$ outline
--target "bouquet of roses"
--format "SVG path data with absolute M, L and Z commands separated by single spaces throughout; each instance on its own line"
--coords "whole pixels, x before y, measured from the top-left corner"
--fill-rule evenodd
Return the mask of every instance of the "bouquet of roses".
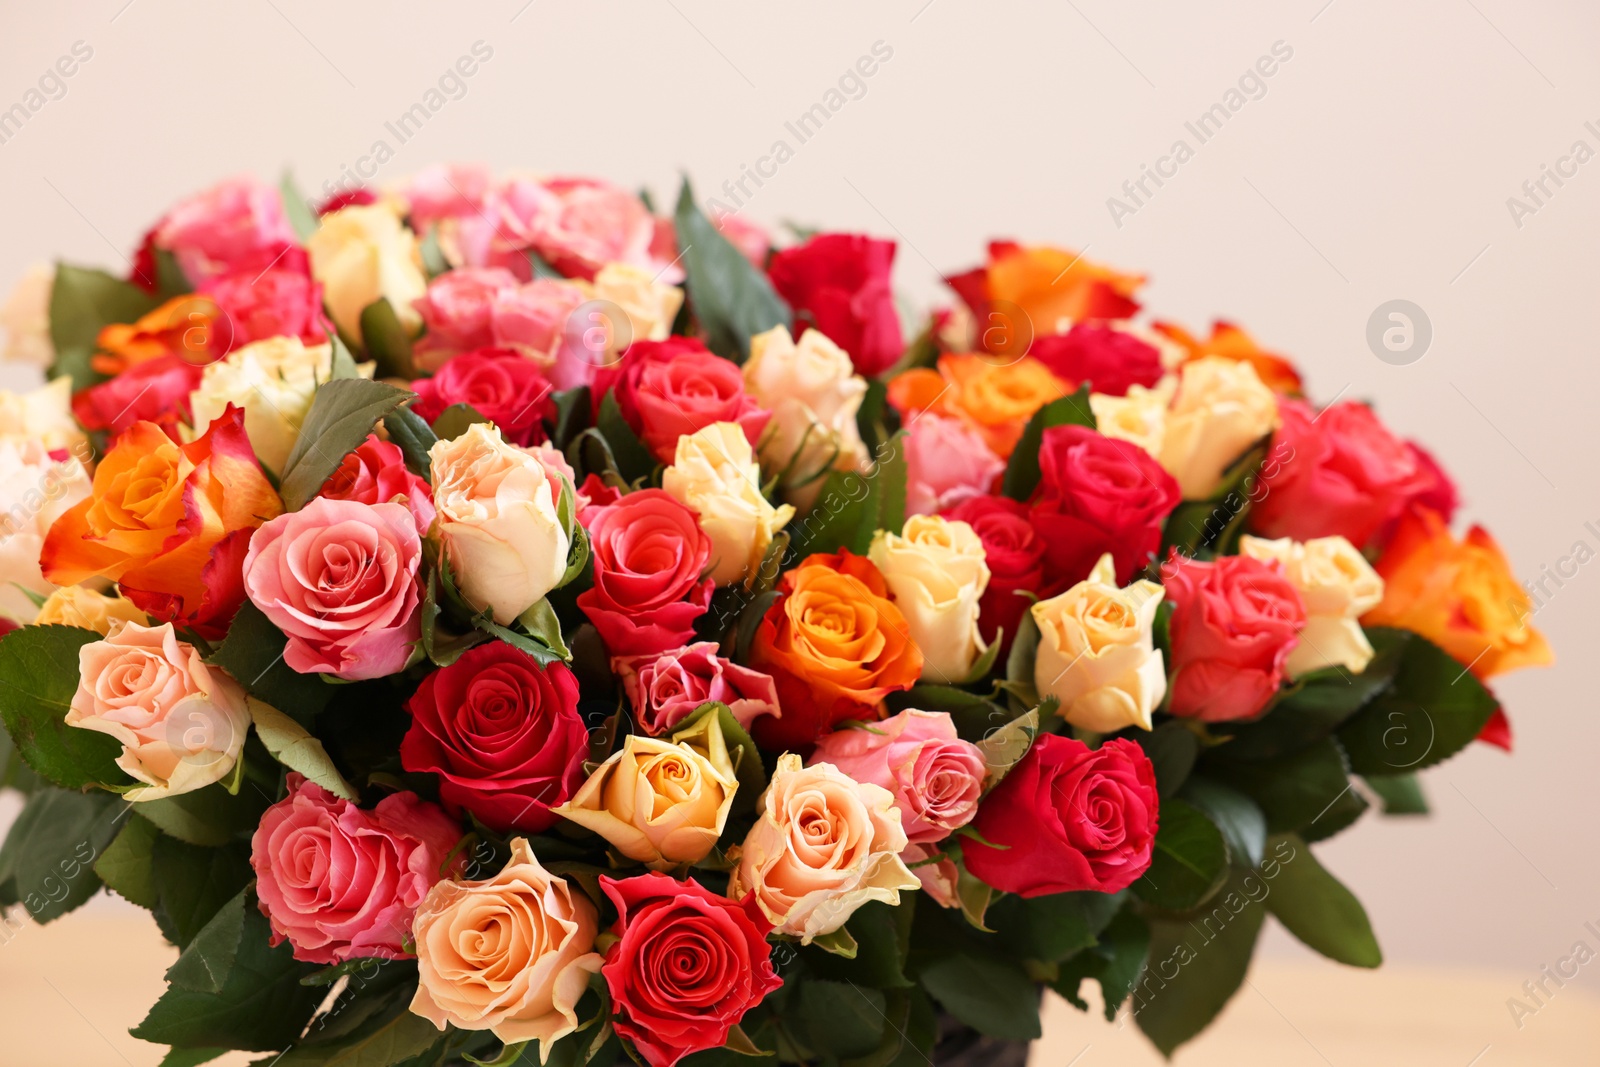
M 704 215 L 686 185 L 672 215 L 606 183 L 447 168 L 311 208 L 293 188 L 234 179 L 177 205 L 148 233 L 127 278 L 64 264 L 31 275 L 4 310 L 10 355 L 48 369 L 49 386 L 0 398 L 5 507 L 0 772 L 27 800 L 0 853 L 0 901 L 44 923 L 103 888 L 148 909 L 180 954 L 136 1036 L 171 1046 L 171 1067 L 254 1049 L 275 1065 L 722 1064 L 770 1054 L 783 1063 L 874 1065 L 1006 1061 L 1037 1035 L 1044 986 L 1085 1008 L 1085 978 L 1167 1053 L 1202 1029 L 1240 985 L 1266 914 L 1333 960 L 1371 968 L 1382 957 L 1362 908 L 1310 849 L 1364 816 L 1426 811 L 1415 773 L 1481 739 L 1510 749 L 1510 728 L 1485 680 L 1551 656 L 1488 533 L 1452 534 L 1456 492 L 1436 462 L 1355 401 L 1312 407 L 1293 366 L 1225 323 L 1204 337 L 1138 317 L 1141 280 L 1053 248 L 994 243 L 985 266 L 947 280 L 960 299 L 908 340 L 890 288 L 894 243 L 846 233 L 803 233 L 787 248 L 738 215 Z

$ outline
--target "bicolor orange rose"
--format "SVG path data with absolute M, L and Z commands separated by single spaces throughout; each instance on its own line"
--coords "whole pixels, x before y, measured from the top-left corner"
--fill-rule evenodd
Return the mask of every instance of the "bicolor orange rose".
M 990 352 L 1015 352 L 1035 336 L 1064 332 L 1071 322 L 1130 318 L 1141 307 L 1132 297 L 1145 280 L 1144 275 L 1124 273 L 1088 260 L 1071 251 L 1045 246 L 1024 247 L 1011 241 L 990 242 L 988 265 L 945 279 L 973 312 L 981 345 Z M 1024 316 L 1022 321 L 1013 320 L 1017 310 Z
M 1529 597 L 1516 581 L 1504 553 L 1487 531 L 1475 525 L 1459 542 L 1436 511 L 1416 507 L 1403 518 L 1375 568 L 1385 581 L 1384 598 L 1362 618 L 1362 624 L 1403 628 L 1419 634 L 1441 647 L 1483 680 L 1518 668 L 1551 663 L 1554 657 L 1543 635 L 1526 621 L 1533 608 Z
M 918 368 L 898 374 L 889 384 L 887 397 L 904 418 L 925 410 L 955 418 L 976 430 L 995 454 L 1008 459 L 1030 418 L 1040 407 L 1071 392 L 1070 388 L 1041 362 L 1031 357 L 1002 362 L 981 354 L 941 355 L 937 370 Z
M 782 719 L 765 715 L 754 723 L 754 735 L 764 749 L 807 749 L 824 733 L 844 719 L 876 719 L 882 717 L 884 697 L 891 691 L 909 689 L 922 672 L 923 658 L 899 609 L 892 602 L 883 574 L 867 559 L 842 549 L 838 554 L 813 554 L 783 576 L 778 587 L 780 595 L 760 624 L 751 647 L 751 666 L 772 676 L 778 688 Z
M 203 366 L 221 359 L 231 346 L 232 329 L 214 301 L 209 296 L 186 294 L 174 298 L 147 313 L 131 324 L 111 324 L 102 328 L 97 339 L 98 352 L 91 357 L 91 368 L 102 375 L 115 376 L 141 364 L 176 354 L 191 365 Z
M 245 434 L 242 411 L 232 406 L 200 438 L 186 445 L 175 444 L 155 423 L 136 422 L 117 441 L 95 471 L 91 495 L 60 517 L 47 533 L 40 560 L 44 576 L 61 586 L 98 576 L 118 582 L 121 592 L 154 619 L 190 626 L 204 637 L 219 636 L 243 598 L 241 570 L 252 530 L 281 513 L 282 503 L 261 470 Z
M 1185 350 L 1185 364 L 1211 355 L 1251 364 L 1264 384 L 1276 392 L 1299 396 L 1303 391 L 1301 375 L 1290 360 L 1263 348 L 1244 330 L 1229 322 L 1218 320 L 1213 323 L 1210 337 L 1203 340 L 1177 325 L 1165 322 L 1153 323 L 1156 331 Z

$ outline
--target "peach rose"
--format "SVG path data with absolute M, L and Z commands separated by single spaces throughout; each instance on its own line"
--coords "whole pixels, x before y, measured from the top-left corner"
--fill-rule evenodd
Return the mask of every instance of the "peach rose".
M 745 391 L 773 415 L 760 443 L 761 458 L 770 469 L 789 472 L 785 484 L 793 487 L 790 497 L 800 507 L 808 506 L 822 486 L 819 474 L 829 470 L 865 470 L 868 458 L 855 418 L 868 387 L 865 379 L 855 373 L 850 356 L 817 330 L 806 330 L 797 344 L 785 327 L 778 326 L 751 339 L 751 354 L 743 368 Z
M 659 280 L 656 272 L 629 263 L 610 263 L 601 268 L 594 278 L 592 292 L 594 298 L 615 304 L 625 312 L 629 321 L 632 340 L 665 341 L 670 334 L 672 325 L 683 302 L 683 291 L 678 287 Z
M 1354 673 L 1363 672 L 1375 653 L 1358 620 L 1384 599 L 1384 581 L 1345 537 L 1333 536 L 1298 542 L 1288 538 L 1269 540 L 1247 535 L 1240 539 L 1239 554 L 1266 561 L 1278 560 L 1289 583 L 1300 593 L 1308 616 L 1284 668 L 1290 679 L 1336 664 Z
M 761 492 L 761 473 L 752 448 L 740 424 L 720 421 L 678 438 L 673 463 L 663 472 L 663 490 L 696 513 L 699 525 L 712 542 L 712 580 L 720 586 L 744 580 L 759 567 L 774 536 L 795 513 L 792 505 L 773 506 Z
M 33 625 L 62 625 L 92 630 L 104 636 L 108 634 L 114 623 L 133 622 L 145 627 L 150 623 L 146 614 L 124 597 L 106 595 L 81 585 L 71 585 L 58 588 L 48 597 L 33 620 Z
M 868 557 L 881 573 L 907 623 L 911 638 L 923 654 L 924 674 L 950 683 L 964 679 L 987 647 L 979 632 L 980 601 L 990 581 L 983 543 L 969 524 L 933 515 L 913 515 L 905 521 L 901 534 L 879 529 L 874 535 Z
M 1276 396 L 1261 380 L 1250 363 L 1212 356 L 1187 363 L 1181 369 L 1179 387 L 1166 417 L 1159 460 L 1178 482 L 1185 500 L 1208 498 L 1220 485 L 1224 471 L 1257 441 L 1272 432 L 1278 425 Z

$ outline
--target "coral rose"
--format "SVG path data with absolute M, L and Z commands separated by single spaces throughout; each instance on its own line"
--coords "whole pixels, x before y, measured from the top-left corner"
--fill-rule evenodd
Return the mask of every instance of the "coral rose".
M 630 657 L 658 653 L 681 646 L 692 638 L 694 622 L 708 609 L 714 582 L 704 575 L 711 557 L 712 543 L 696 521 L 695 514 L 663 490 L 647 489 L 623 495 L 614 505 L 587 508 L 580 517 L 591 541 L 594 585 L 577 597 L 577 604 L 596 627 L 612 657 Z
M 463 267 L 440 274 L 428 282 L 425 293 L 412 303 L 426 328 L 426 335 L 415 345 L 414 356 L 420 368 L 434 372 L 456 353 L 491 346 L 494 342 L 492 329 L 493 313 L 498 297 L 516 289 L 519 283 L 516 276 L 504 269 Z
M 1253 367 L 1261 380 L 1276 392 L 1298 396 L 1302 391 L 1302 378 L 1290 360 L 1284 357 L 1265 350 L 1244 330 L 1229 322 L 1218 320 L 1213 323 L 1210 338 L 1202 340 L 1176 324 L 1156 322 L 1153 327 L 1159 334 L 1181 347 L 1185 362 L 1210 357 L 1220 357 L 1248 364 Z
M 607 367 L 595 374 L 592 391 L 596 412 L 608 391 L 613 392 L 623 417 L 660 462 L 672 463 L 679 438 L 717 422 L 737 423 L 753 446 L 760 438 L 770 417 L 746 392 L 739 366 L 708 351 L 699 341 L 688 338 L 674 338 L 663 342 L 635 341 L 614 367 Z
M 1066 333 L 1038 337 L 1028 351 L 1028 355 L 1040 361 L 1064 382 L 1088 385 L 1093 393 L 1121 397 L 1134 385 L 1148 388 L 1155 386 L 1165 374 L 1160 351 L 1153 345 L 1132 334 L 1103 323 L 1079 323 Z
M 186 278 L 198 285 L 236 264 L 265 255 L 268 261 L 281 250 L 297 244 L 294 232 L 288 221 L 278 190 L 250 176 L 229 178 L 171 208 L 152 235 L 154 246 L 173 252 Z

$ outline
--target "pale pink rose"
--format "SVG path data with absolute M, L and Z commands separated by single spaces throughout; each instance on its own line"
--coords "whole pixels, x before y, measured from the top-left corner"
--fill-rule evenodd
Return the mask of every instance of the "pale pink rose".
M 961 906 L 958 891 L 960 872 L 953 860 L 932 845 L 909 844 L 901 854 L 902 859 L 921 883 L 922 889 L 942 907 L 954 909 Z
M 597 179 L 557 178 L 538 184 L 527 182 L 502 191 L 506 202 L 517 205 L 513 213 L 526 221 L 532 244 L 555 268 L 567 276 L 592 280 L 596 272 L 607 263 L 626 263 L 660 270 L 666 263 L 656 263 L 650 252 L 656 223 L 638 196 Z
M 400 196 L 406 201 L 413 228 L 420 234 L 441 221 L 482 213 L 492 191 L 494 181 L 492 172 L 485 164 L 438 164 L 427 168 L 413 176 L 400 191 Z
M 981 435 L 958 420 L 925 413 L 912 422 L 905 443 L 907 470 L 907 513 L 912 515 L 937 513 L 949 509 L 970 498 L 986 494 L 1005 468 L 1005 462 L 990 450 Z
M 900 813 L 908 841 L 921 845 L 936 843 L 969 822 L 977 811 L 986 772 L 984 759 L 975 744 L 960 739 L 949 714 L 909 709 L 867 727 L 837 730 L 821 739 L 809 762 L 831 764 L 857 781 L 874 784 L 889 790 Z
M 150 627 L 130 622 L 112 625 L 110 636 L 81 646 L 79 653 L 79 685 L 64 720 L 67 725 L 107 734 L 124 745 L 116 764 L 132 777 L 146 784 L 123 795 L 130 801 L 154 800 L 189 792 L 223 779 L 235 766 L 251 722 L 243 691 L 230 676 L 204 663 L 197 648 L 178 640 L 170 623 Z
M 492 314 L 497 297 L 516 289 L 519 281 L 511 272 L 497 268 L 464 267 L 438 276 L 429 282 L 425 295 L 412 302 L 427 328 L 427 333 L 416 345 L 414 353 L 418 368 L 436 372 L 452 355 L 493 345 Z
M 420 593 L 417 578 L 422 546 L 411 512 L 403 505 L 317 498 L 300 511 L 283 514 L 260 527 L 252 535 L 243 570 L 245 590 L 252 602 L 288 637 L 283 660 L 300 673 L 328 673 L 350 681 L 380 677 L 402 670 L 420 636 Z
M 642 657 L 623 664 L 622 681 L 631 705 L 643 728 L 652 736 L 663 735 L 703 704 L 714 701 L 726 704 L 740 724 L 747 728 L 760 715 L 780 715 L 776 686 L 771 676 L 737 664 L 716 654 L 719 646 L 714 642 L 697 642 L 655 657 Z
M 368 812 L 293 773 L 288 776 L 288 796 L 266 810 L 252 838 L 251 864 L 256 874 L 259 906 L 271 925 L 273 945 L 289 940 L 295 960 L 328 965 L 355 958 L 411 959 L 404 947 L 410 938 L 413 915 L 431 887 L 445 875 L 444 865 L 463 833 L 441 809 L 409 792 L 390 794 Z
M 568 321 L 574 310 L 586 300 L 584 290 L 576 284 L 552 279 L 537 279 L 497 296 L 491 315 L 490 341 L 496 346 L 515 349 L 541 366 L 555 389 L 565 389 L 587 384 L 593 379 L 595 364 L 586 351 L 572 350 L 567 337 Z
M 266 254 L 259 262 L 268 263 L 276 253 L 298 243 L 286 216 L 278 190 L 252 177 L 232 177 L 178 204 L 166 216 L 154 233 L 155 244 L 174 253 L 187 278 L 195 285 L 227 270 L 231 265 Z

